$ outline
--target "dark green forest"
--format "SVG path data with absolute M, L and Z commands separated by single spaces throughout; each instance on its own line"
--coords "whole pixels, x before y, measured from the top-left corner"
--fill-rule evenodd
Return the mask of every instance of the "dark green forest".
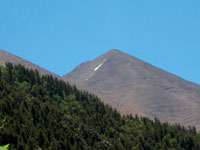
M 30 70 L 25 68 L 21 65 L 14 65 L 7 62 L 6 67 L 0 66 L 0 123 L 3 122 L 3 126 L 0 130 L 0 145 L 4 145 L 9 144 L 9 150 L 35 150 L 39 149 L 46 150 L 200 150 L 200 136 L 194 127 L 185 128 L 178 124 L 174 125 L 171 125 L 167 123 L 161 123 L 158 119 L 152 120 L 145 117 L 141 117 L 129 115 L 125 116 L 120 115 L 116 110 L 105 104 L 97 97 L 87 92 L 78 90 L 75 86 L 71 86 L 67 83 L 54 77 L 49 75 L 45 76 L 40 76 L 38 70 Z

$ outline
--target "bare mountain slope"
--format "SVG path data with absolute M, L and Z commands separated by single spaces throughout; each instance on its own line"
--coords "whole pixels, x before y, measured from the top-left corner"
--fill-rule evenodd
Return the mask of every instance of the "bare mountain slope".
M 38 70 L 41 75 L 52 75 L 58 77 L 58 76 L 53 73 L 50 72 L 30 62 L 26 60 L 14 55 L 2 50 L 0 50 L 0 65 L 6 66 L 5 65 L 5 63 L 8 62 L 12 62 L 14 64 L 20 64 L 27 68 L 35 70 L 36 69 Z
M 153 66 L 127 54 L 121 52 L 117 50 L 112 50 L 107 53 L 90 62 L 83 63 L 74 70 L 62 78 L 70 80 L 101 97 L 103 101 L 109 104 L 118 109 L 121 113 L 126 114 L 136 114 L 147 116 L 151 118 L 158 117 L 162 121 L 167 121 L 171 123 L 177 122 L 185 126 L 195 126 L 200 130 L 200 86 L 187 81 L 169 73 Z

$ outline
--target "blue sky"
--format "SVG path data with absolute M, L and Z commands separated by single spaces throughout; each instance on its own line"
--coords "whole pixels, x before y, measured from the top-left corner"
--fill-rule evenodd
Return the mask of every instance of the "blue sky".
M 190 81 L 200 84 L 200 71 L 199 67 L 200 63 L 200 0 L 169 0 L 165 1 L 157 0 L 82 0 L 36 0 L 32 1 L 22 0 L 0 0 L 0 48 L 24 58 L 49 70 L 59 75 L 63 75 L 70 71 L 81 63 L 95 58 L 111 49 L 115 48 L 139 58 L 156 66 Z

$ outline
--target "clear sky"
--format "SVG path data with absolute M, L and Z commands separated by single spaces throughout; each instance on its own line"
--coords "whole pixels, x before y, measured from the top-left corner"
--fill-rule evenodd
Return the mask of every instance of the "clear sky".
M 156 66 L 190 81 L 200 84 L 200 5 L 200 0 L 31 0 L 0 0 L 0 48 L 7 51 L 24 58 L 32 62 L 41 66 L 46 69 L 59 75 L 63 75 L 70 71 L 81 63 L 95 58 L 111 49 L 118 49 L 139 58 Z

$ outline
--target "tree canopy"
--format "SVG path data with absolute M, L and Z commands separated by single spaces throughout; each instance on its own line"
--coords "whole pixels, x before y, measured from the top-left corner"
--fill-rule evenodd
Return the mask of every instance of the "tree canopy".
M 25 68 L 21 65 L 14 65 L 8 62 L 5 67 L 0 66 L 0 122 L 4 122 L 4 127 L 0 129 L 0 145 L 5 145 L 9 143 L 9 150 L 33 150 L 37 149 L 54 150 L 74 150 L 81 149 L 94 150 L 96 149 L 101 150 L 158 150 L 195 150 L 200 149 L 200 138 L 199 134 L 194 127 L 186 128 L 178 124 L 172 125 L 165 123 L 161 123 L 158 119 L 152 120 L 148 118 L 129 115 L 125 116 L 120 115 L 116 110 L 105 104 L 96 96 L 85 91 L 81 91 L 65 82 L 50 75 L 44 76 L 40 76 L 37 70 L 30 70 Z

